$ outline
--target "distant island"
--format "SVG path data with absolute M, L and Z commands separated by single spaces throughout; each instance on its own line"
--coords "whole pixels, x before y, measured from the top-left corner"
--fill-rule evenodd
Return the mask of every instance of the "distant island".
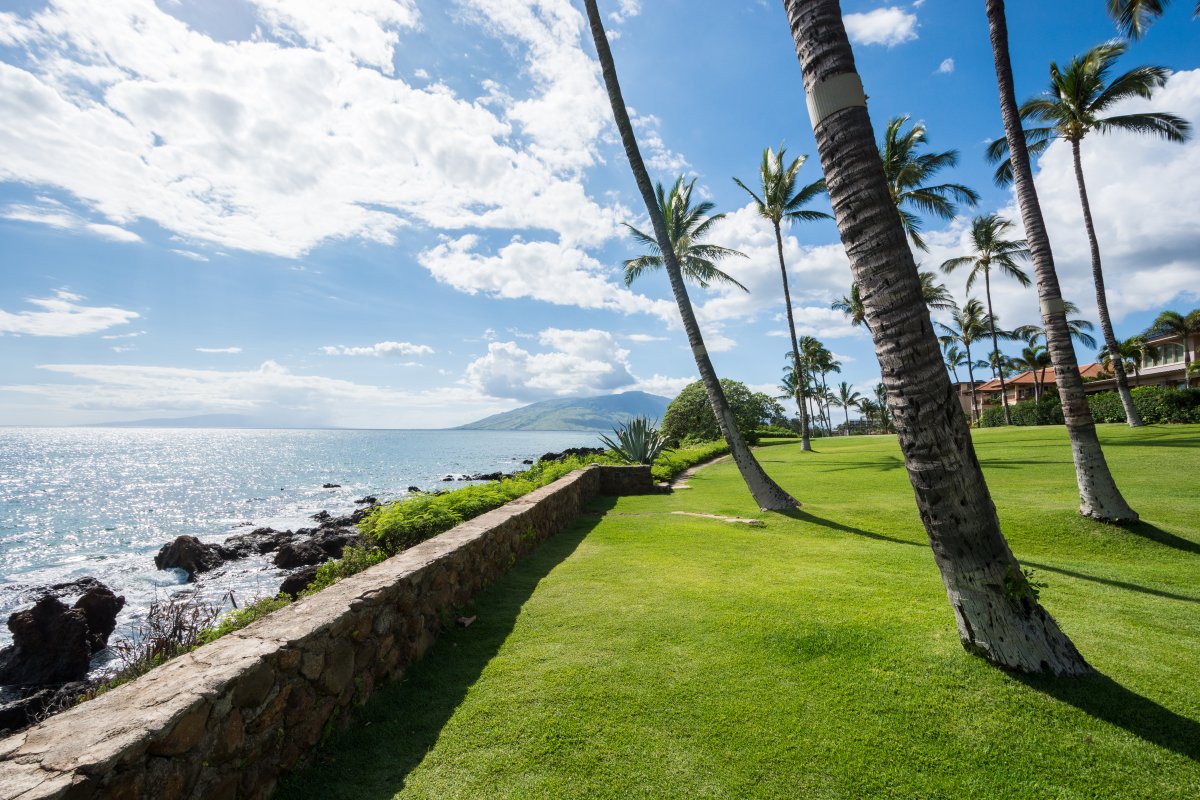
M 570 431 L 608 431 L 636 415 L 660 420 L 671 400 L 667 398 L 638 391 L 631 391 L 619 394 L 581 398 L 568 398 L 543 401 L 492 416 L 455 428 L 457 430 Z

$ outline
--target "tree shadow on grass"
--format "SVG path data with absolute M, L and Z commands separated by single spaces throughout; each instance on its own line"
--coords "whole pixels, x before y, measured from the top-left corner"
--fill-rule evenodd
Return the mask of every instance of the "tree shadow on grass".
M 404 788 L 409 774 L 420 765 L 461 703 L 511 633 L 522 608 L 544 577 L 568 558 L 617 501 L 613 498 L 600 498 L 588 504 L 587 509 L 570 527 L 549 539 L 492 586 L 482 592 L 463 613 L 478 618 L 469 628 L 450 627 L 444 631 L 422 660 L 410 668 L 402 681 L 383 687 L 374 694 L 363 709 L 356 709 L 351 727 L 333 737 L 314 755 L 311 766 L 287 778 L 275 796 L 281 800 L 306 798 L 370 800 L 388 800 Z
M 874 471 L 887 472 L 905 468 L 904 459 L 898 456 L 886 456 L 877 460 L 870 461 L 858 460 L 843 460 L 827 461 L 822 463 L 823 470 L 830 472 L 870 469 Z M 832 464 L 841 464 L 845 466 L 828 468 Z
M 1195 597 L 1177 594 L 1118 580 L 1099 577 L 1022 559 L 1021 563 L 1032 568 L 1044 570 L 1083 580 L 1099 583 L 1117 588 L 1155 596 L 1172 600 L 1195 603 L 1200 603 L 1200 597 Z
M 1122 686 L 1107 676 L 1098 674 L 1084 678 L 1056 678 L 1038 675 L 1014 674 L 1015 678 L 1031 688 L 1072 706 L 1096 718 L 1121 728 L 1146 741 L 1177 753 L 1195 761 L 1200 761 L 1200 722 L 1178 714 Z
M 1195 542 L 1164 530 L 1146 521 L 1139 521 L 1135 523 L 1121 525 L 1122 528 L 1138 536 L 1181 551 L 1200 555 L 1200 543 Z
M 882 534 L 869 531 L 818 517 L 802 510 L 789 510 L 778 512 L 792 519 L 826 528 L 875 540 L 904 545 L 922 547 L 928 547 L 926 543 L 900 539 Z

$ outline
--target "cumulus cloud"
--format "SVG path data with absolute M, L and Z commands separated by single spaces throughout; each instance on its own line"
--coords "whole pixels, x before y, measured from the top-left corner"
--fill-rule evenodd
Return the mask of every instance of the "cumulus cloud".
M 491 256 L 480 252 L 481 238 L 473 234 L 446 241 L 420 254 L 417 259 L 438 281 L 470 294 L 481 293 L 500 298 L 531 298 L 555 304 L 610 310 L 628 314 L 638 312 L 655 314 L 666 320 L 677 318 L 674 304 L 636 294 L 612 281 L 605 266 L 580 248 L 549 242 L 527 242 L 516 238 Z
M 952 74 L 955 70 L 955 62 L 953 58 L 946 58 L 941 62 L 936 70 L 936 74 Z
M 916 15 L 899 7 L 892 6 L 877 9 L 864 13 L 853 13 L 844 15 L 845 28 L 852 43 L 863 45 L 873 45 L 878 44 L 892 47 L 918 38 Z
M 691 165 L 685 157 L 667 147 L 661 135 L 661 120 L 653 115 L 640 115 L 633 109 L 629 109 L 632 124 L 637 132 L 639 147 L 642 151 L 646 165 L 652 170 L 670 178 L 664 178 L 664 184 L 679 175 L 691 171 Z
M 468 364 L 465 383 L 487 396 L 527 402 L 555 397 L 604 394 L 632 386 L 637 383 L 628 361 L 629 351 L 619 346 L 614 336 L 608 332 L 594 329 L 574 330 L 551 328 L 542 331 L 538 337 L 539 344 L 548 349 L 544 352 L 531 353 L 515 342 L 490 342 L 487 354 Z
M 79 304 L 85 298 L 65 290 L 57 290 L 51 298 L 30 298 L 25 302 L 41 310 L 13 312 L 0 310 L 0 334 L 11 334 L 50 337 L 66 337 L 90 334 L 128 323 L 140 317 L 138 313 L 120 308 L 87 306 Z
M 570 245 L 596 246 L 612 236 L 623 213 L 588 198 L 579 171 L 594 162 L 608 112 L 595 64 L 582 50 L 583 20 L 568 0 L 461 0 L 472 18 L 507 43 L 531 80 L 515 97 L 499 94 L 464 98 L 440 82 L 418 88 L 389 74 L 397 38 L 420 22 L 411 0 L 356 0 L 346 3 L 257 1 L 264 26 L 248 41 L 219 41 L 191 28 L 154 0 L 61 0 L 38 12 L 0 14 L 0 37 L 16 54 L 12 63 L 0 63 L 0 179 L 62 189 L 114 227 L 93 231 L 111 237 L 134 220 L 147 219 L 190 241 L 296 258 L 326 240 L 352 238 L 390 244 L 399 228 L 414 225 L 444 230 L 491 229 L 549 231 Z
M 321 348 L 322 352 L 328 355 L 363 356 L 383 357 L 388 356 L 414 356 L 434 354 L 434 349 L 426 345 L 420 345 L 404 342 L 386 341 L 367 346 L 326 346 Z
M 266 361 L 257 369 L 237 371 L 206 370 L 171 367 L 92 364 L 45 364 L 38 367 L 60 377 L 53 383 L 0 386 L 0 391 L 30 397 L 39 405 L 59 408 L 64 419 L 110 420 L 119 415 L 139 414 L 148 416 L 211 413 L 240 413 L 282 424 L 308 425 L 377 426 L 382 419 L 400 428 L 455 425 L 502 410 L 504 405 L 464 387 L 447 387 L 417 393 L 313 375 L 297 374 L 275 361 Z

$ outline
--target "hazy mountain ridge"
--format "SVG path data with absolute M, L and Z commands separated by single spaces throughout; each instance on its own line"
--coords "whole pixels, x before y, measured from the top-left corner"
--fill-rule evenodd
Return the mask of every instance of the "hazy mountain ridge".
M 455 428 L 457 430 L 499 430 L 608 431 L 636 415 L 661 420 L 670 399 L 636 390 L 619 394 L 581 398 L 566 398 L 543 401 L 498 414 Z

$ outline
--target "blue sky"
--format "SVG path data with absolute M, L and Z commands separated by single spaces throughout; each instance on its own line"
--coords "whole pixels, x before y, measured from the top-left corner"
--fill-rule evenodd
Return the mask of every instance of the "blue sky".
M 578 2 L 559 0 L 362 0 L 332 4 L 292 0 L 63 0 L 0 5 L 0 424 L 65 424 L 234 412 L 277 424 L 440 428 L 548 397 L 642 389 L 670 396 L 696 375 L 664 277 L 652 275 L 625 289 L 620 261 L 638 254 L 618 223 L 647 224 L 613 129 Z M 763 146 L 786 143 L 790 153 L 814 155 L 801 174 L 811 181 L 819 175 L 798 67 L 780 2 L 603 1 L 624 88 L 652 169 L 663 182 L 686 173 L 727 217 L 713 238 L 750 256 L 726 265 L 749 289 L 692 292 L 718 372 L 765 390 L 777 383 L 787 346 L 772 231 L 750 211 L 732 176 L 752 183 Z M 898 113 L 926 122 L 933 148 L 960 150 L 961 167 L 945 177 L 977 188 L 983 211 L 1015 215 L 1010 192 L 994 188 L 981 151 L 1000 130 L 983 3 L 846 0 L 843 4 L 877 129 Z M 1134 335 L 1162 308 L 1190 309 L 1200 303 L 1200 147 L 1114 137 L 1085 140 L 1084 153 L 1118 336 Z M 819 336 L 843 361 L 842 379 L 865 391 L 879 378 L 870 341 L 828 306 L 849 288 L 849 268 L 832 222 L 792 227 L 786 246 L 801 332 Z M 1044 89 L 1049 60 L 1063 61 L 1114 34 L 1101 0 L 1067 3 L 1008 3 L 1019 98 Z M 1037 169 L 1065 294 L 1095 318 L 1089 266 L 1069 153 L 1056 145 Z M 1178 2 L 1121 64 L 1161 63 L 1177 71 L 1157 98 L 1143 104 L 1200 122 L 1200 26 Z M 968 213 L 952 223 L 929 220 L 927 268 L 961 253 Z M 1001 283 L 994 294 L 1002 322 L 1036 322 L 1035 293 Z M 961 277 L 945 278 L 961 299 Z

